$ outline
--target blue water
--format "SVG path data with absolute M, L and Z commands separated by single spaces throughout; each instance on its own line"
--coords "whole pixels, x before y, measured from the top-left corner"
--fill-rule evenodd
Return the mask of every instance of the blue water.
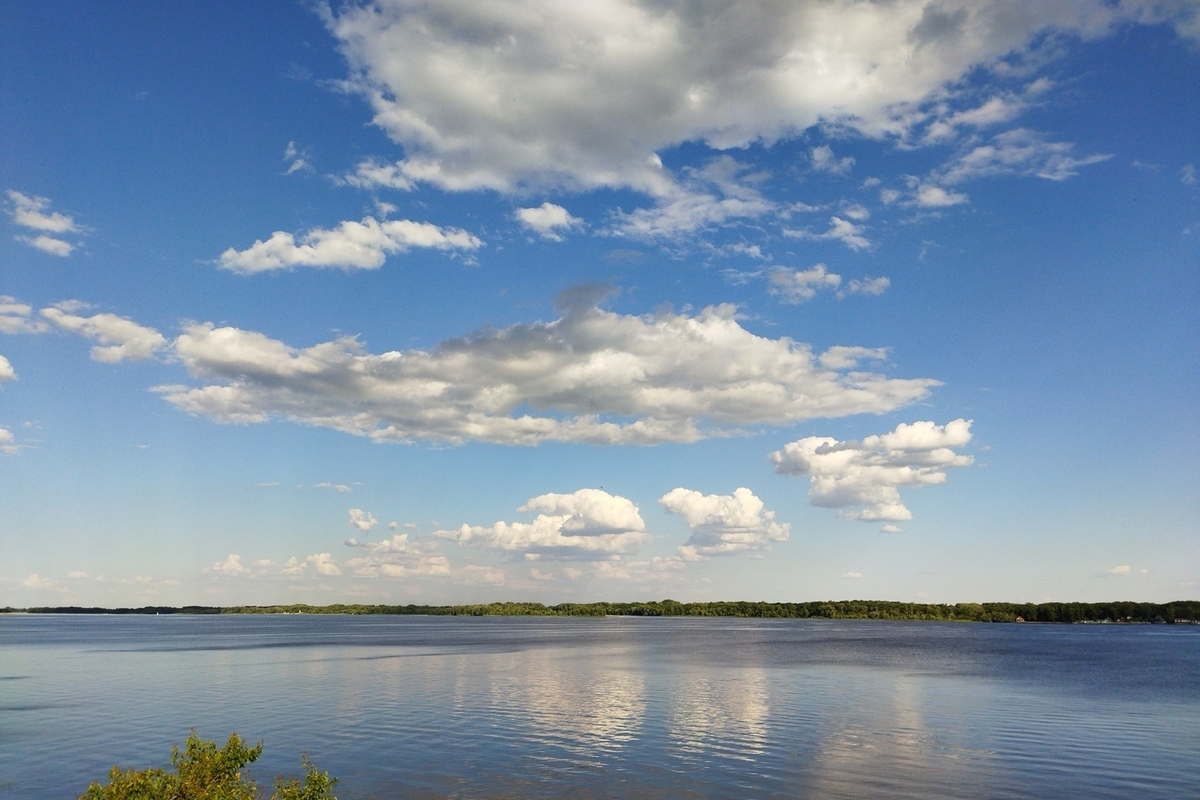
M 278 773 L 297 774 L 302 750 L 341 779 L 340 798 L 642 797 L 965 798 L 1200 798 L 1200 626 L 1050 626 L 799 620 L 347 617 L 305 616 L 194 617 L 4 616 L 0 617 L 0 798 L 73 798 L 112 765 L 165 766 L 172 744 L 182 742 L 191 728 L 222 742 L 232 730 L 267 747 L 253 773 L 265 784 Z

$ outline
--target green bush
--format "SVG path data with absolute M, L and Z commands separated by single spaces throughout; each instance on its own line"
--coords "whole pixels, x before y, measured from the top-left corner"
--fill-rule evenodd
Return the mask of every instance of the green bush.
M 215 742 L 201 739 L 193 730 L 182 753 L 177 746 L 172 748 L 171 763 L 176 773 L 154 768 L 143 770 L 112 768 L 108 776 L 109 784 L 92 783 L 79 800 L 259 800 L 265 796 L 254 782 L 245 773 L 245 768 L 259 758 L 263 748 L 261 743 L 249 748 L 235 732 L 223 748 L 218 748 Z M 331 793 L 337 781 L 326 772 L 320 772 L 306 756 L 301 756 L 305 774 L 303 779 L 276 778 L 271 800 L 337 800 Z

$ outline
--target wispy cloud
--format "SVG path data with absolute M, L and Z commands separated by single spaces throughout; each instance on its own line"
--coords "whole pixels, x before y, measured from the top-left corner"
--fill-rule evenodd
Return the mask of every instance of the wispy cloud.
M 51 202 L 47 197 L 31 196 L 10 189 L 7 193 L 11 206 L 9 210 L 10 217 L 16 225 L 35 231 L 36 235 L 18 235 L 16 239 L 30 246 L 52 255 L 63 257 L 69 256 L 77 246 L 63 238 L 67 234 L 82 235 L 85 231 L 72 217 L 57 211 L 49 211 Z
M 381 222 L 373 217 L 365 217 L 361 222 L 344 221 L 335 229 L 315 228 L 303 234 L 298 242 L 291 232 L 276 231 L 265 241 L 259 240 L 245 250 L 228 249 L 222 253 L 217 262 L 221 268 L 242 274 L 250 274 L 303 267 L 355 269 L 377 269 L 383 265 L 387 257 L 414 248 L 429 248 L 446 251 L 479 249 L 484 243 L 477 237 L 460 229 L 440 227 L 429 223 L 406 220 L 385 220 Z

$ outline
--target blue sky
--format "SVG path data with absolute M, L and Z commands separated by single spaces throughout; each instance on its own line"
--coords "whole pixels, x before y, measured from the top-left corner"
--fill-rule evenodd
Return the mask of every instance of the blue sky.
M 0 605 L 639 599 L 1164 600 L 1195 596 L 1200 575 L 1196 323 L 1200 229 L 1200 6 L 1191 2 L 652 3 L 617 0 L 512 3 L 132 4 L 8 3 L 0 14 L 0 192 Z

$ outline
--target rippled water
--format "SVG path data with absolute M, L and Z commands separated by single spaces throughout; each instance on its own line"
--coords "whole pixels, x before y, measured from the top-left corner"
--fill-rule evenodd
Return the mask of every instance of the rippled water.
M 266 781 L 279 772 L 297 773 L 301 750 L 339 777 L 341 798 L 459 797 L 1166 798 L 1200 798 L 1200 626 L 1051 626 L 795 620 L 346 617 L 304 616 L 202 617 L 2 616 L 0 620 L 0 798 L 72 798 L 113 765 L 158 766 L 191 729 L 221 741 L 233 730 L 267 745 L 255 774 Z

